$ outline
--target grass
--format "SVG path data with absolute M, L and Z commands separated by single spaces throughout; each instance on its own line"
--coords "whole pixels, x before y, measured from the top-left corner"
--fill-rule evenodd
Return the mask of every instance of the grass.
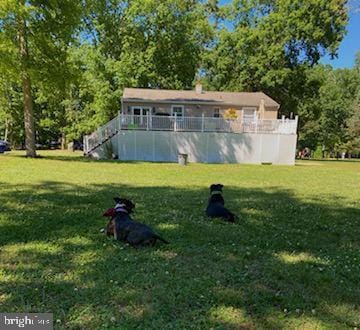
M 215 165 L 191 164 L 186 167 L 162 163 L 125 163 L 110 161 L 97 162 L 84 159 L 78 154 L 42 151 L 43 159 L 26 159 L 15 152 L 0 156 L 0 311 L 5 312 L 54 312 L 55 328 L 80 329 L 295 329 L 352 329 L 360 326 L 360 164 L 355 162 L 298 162 L 296 166 Z M 98 231 L 106 222 L 101 216 L 103 210 L 113 205 L 112 197 L 116 195 L 126 196 L 136 202 L 135 219 L 150 224 L 172 244 L 137 250 L 108 239 Z M 204 216 L 209 184 L 223 182 L 226 205 L 240 217 L 236 225 L 207 220 Z

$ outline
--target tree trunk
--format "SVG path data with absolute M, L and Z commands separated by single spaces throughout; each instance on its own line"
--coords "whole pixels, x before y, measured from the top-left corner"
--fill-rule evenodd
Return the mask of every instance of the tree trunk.
M 7 118 L 5 118 L 5 130 L 4 139 L 7 143 L 8 138 L 9 124 L 9 119 Z
M 28 65 L 29 57 L 26 34 L 26 23 L 23 17 L 19 16 L 18 19 L 18 39 L 20 56 L 21 64 L 21 75 L 23 95 L 24 116 L 25 132 L 25 139 L 26 157 L 36 157 L 35 142 L 35 131 L 34 118 L 33 103 L 31 89 L 31 78 L 30 80 Z
M 62 133 L 61 136 L 61 150 L 65 150 L 66 146 L 66 138 L 65 133 Z

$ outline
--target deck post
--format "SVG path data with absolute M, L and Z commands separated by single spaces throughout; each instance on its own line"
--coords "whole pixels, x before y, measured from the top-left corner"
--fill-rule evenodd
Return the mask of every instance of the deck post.
M 201 132 L 204 132 L 204 113 L 202 113 L 202 117 L 201 128 Z
M 177 115 L 175 112 L 174 116 L 175 120 L 174 121 L 174 130 L 176 133 L 177 129 Z
M 83 138 L 83 148 L 84 154 L 87 153 L 88 148 L 87 147 L 87 135 L 84 135 Z
M 149 117 L 149 112 L 147 112 L 147 116 L 146 119 L 147 117 L 146 130 L 149 131 L 149 119 L 150 115 Z
M 286 121 L 285 115 L 282 115 L 281 118 L 281 123 L 280 128 L 282 128 L 278 131 L 281 133 L 285 133 L 285 135 L 288 129 L 287 125 L 288 126 L 287 124 L 286 126 L 286 122 L 285 119 Z
M 298 115 L 296 115 L 295 118 L 295 126 L 294 133 L 296 134 L 297 133 L 298 123 Z
M 121 131 L 121 118 L 122 120 L 121 115 L 121 111 L 119 111 L 118 114 L 118 131 Z

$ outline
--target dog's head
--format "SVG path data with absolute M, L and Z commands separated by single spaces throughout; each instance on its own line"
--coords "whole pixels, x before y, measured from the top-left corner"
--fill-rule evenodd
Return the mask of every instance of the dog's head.
M 116 204 L 116 205 L 115 209 L 119 207 L 121 207 L 125 209 L 129 214 L 132 213 L 134 208 L 135 208 L 135 204 L 129 200 L 124 198 L 115 197 L 114 200 Z
M 221 184 L 212 184 L 210 187 L 210 193 L 216 191 L 222 192 L 222 188 L 225 187 Z

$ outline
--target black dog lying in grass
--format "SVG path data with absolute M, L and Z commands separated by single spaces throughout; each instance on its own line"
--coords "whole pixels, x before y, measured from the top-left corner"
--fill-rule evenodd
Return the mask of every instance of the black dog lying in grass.
M 231 222 L 235 222 L 235 215 L 231 212 L 224 206 L 225 202 L 223 197 L 222 195 L 222 191 L 223 185 L 221 184 L 212 184 L 210 187 L 210 196 L 208 201 L 208 205 L 206 210 L 206 214 L 208 217 L 215 218 L 221 218 L 226 221 Z
M 136 206 L 129 200 L 122 198 L 114 198 L 116 205 L 114 209 L 110 209 L 104 213 L 104 216 L 110 216 L 111 219 L 108 224 L 106 230 L 108 237 L 113 235 L 115 239 L 126 242 L 135 247 L 139 246 L 148 245 L 155 246 L 157 239 L 167 244 L 168 242 L 155 233 L 150 227 L 144 224 L 135 221 L 131 219 L 130 214 Z

